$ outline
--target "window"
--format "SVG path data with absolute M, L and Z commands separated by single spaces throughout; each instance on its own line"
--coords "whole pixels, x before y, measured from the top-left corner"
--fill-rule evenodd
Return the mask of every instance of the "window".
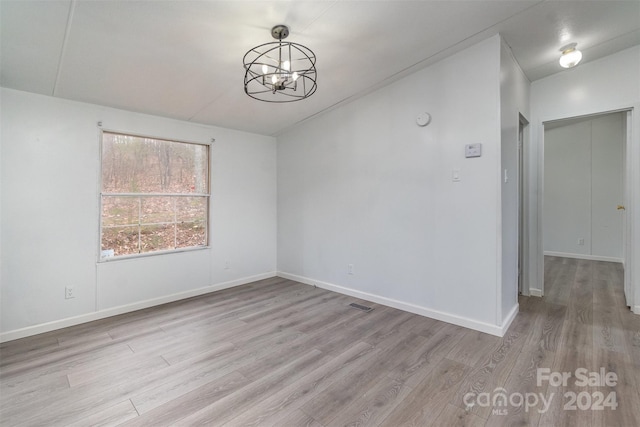
M 102 135 L 101 179 L 101 212 L 100 231 L 101 259 L 105 260 L 114 257 L 128 256 L 188 248 L 205 247 L 208 243 L 209 166 L 209 146 L 205 145 L 129 135 L 104 131 Z

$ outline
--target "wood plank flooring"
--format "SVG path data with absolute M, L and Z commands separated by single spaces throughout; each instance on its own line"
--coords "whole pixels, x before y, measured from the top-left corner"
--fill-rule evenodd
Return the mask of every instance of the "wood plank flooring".
M 546 297 L 520 299 L 520 312 L 503 339 L 280 278 L 273 278 L 203 296 L 18 340 L 0 345 L 0 425 L 5 426 L 192 426 L 455 426 L 640 426 L 640 318 L 625 308 L 620 264 L 547 257 L 545 265 Z M 596 373 L 601 368 L 617 374 L 617 385 L 577 385 L 575 375 L 565 384 L 538 383 L 538 368 L 548 368 L 550 372 L 575 372 L 579 367 Z M 617 409 L 591 410 L 592 400 L 615 393 Z M 567 393 L 582 397 L 576 401 L 586 409 L 566 410 Z M 347 306 L 353 302 L 375 307 L 369 314 Z M 525 407 L 518 398 L 538 399 L 538 404 Z M 502 406 L 501 394 L 509 400 Z

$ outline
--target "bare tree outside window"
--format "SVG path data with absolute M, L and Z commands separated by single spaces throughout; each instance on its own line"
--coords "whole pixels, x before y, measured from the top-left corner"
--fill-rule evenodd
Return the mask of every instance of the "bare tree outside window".
M 121 134 L 104 131 L 102 138 L 101 247 L 101 259 L 106 258 L 205 246 L 208 242 L 209 168 L 209 147 L 204 145 Z

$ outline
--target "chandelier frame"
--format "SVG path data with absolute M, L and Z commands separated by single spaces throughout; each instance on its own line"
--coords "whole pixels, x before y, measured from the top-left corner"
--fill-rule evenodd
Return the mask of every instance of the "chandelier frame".
M 317 91 L 317 82 L 316 57 L 313 51 L 305 46 L 297 43 L 282 41 L 289 35 L 289 28 L 283 25 L 279 25 L 272 28 L 271 33 L 278 41 L 261 44 L 249 50 L 243 57 L 243 62 L 245 70 L 244 83 L 244 90 L 248 96 L 261 101 L 273 103 L 283 103 L 297 101 L 307 98 Z

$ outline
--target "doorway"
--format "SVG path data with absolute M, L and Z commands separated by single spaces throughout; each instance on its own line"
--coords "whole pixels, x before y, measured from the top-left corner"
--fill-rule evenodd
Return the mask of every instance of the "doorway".
M 625 212 L 626 150 L 628 130 L 628 111 L 619 111 L 581 117 L 544 122 L 544 153 L 542 226 L 543 240 L 543 263 L 545 257 L 561 258 L 573 262 L 584 260 L 605 261 L 623 263 L 625 259 L 625 239 L 626 223 Z

